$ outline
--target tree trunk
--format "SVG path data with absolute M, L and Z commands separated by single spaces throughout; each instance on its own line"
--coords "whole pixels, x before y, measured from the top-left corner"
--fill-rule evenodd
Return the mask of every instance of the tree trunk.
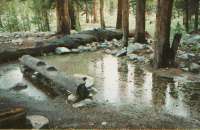
M 100 16 L 101 28 L 104 29 L 105 29 L 105 25 L 104 14 L 104 0 L 100 0 Z
M 4 27 L 3 26 L 2 20 L 0 15 L 0 28 Z
M 93 0 L 93 23 L 97 23 L 98 22 L 97 13 L 97 1 L 95 0 Z
M 126 47 L 128 46 L 128 42 L 129 28 L 129 0 L 124 0 L 122 3 L 122 22 L 123 36 L 123 46 Z
M 85 9 L 86 19 L 86 23 L 89 23 L 89 9 L 87 0 L 85 0 Z
M 195 24 L 194 29 L 197 33 L 198 29 L 199 17 L 199 0 L 196 0 L 196 4 L 195 7 L 196 5 L 195 10 Z
M 56 0 L 56 4 L 57 20 L 57 33 L 62 34 L 70 34 L 71 24 L 69 15 L 68 6 L 68 0 Z
M 122 0 L 118 0 L 118 7 L 117 11 L 118 9 L 117 14 L 117 18 L 116 29 L 122 29 Z
M 74 1 L 73 0 L 69 0 L 69 14 L 71 21 L 71 29 L 75 30 L 76 28 L 76 18 L 74 5 Z
M 145 34 L 145 8 L 146 0 L 136 0 L 136 27 L 135 38 L 135 42 L 144 43 L 146 43 Z
M 170 64 L 169 54 L 170 52 L 170 32 L 171 20 L 172 14 L 173 0 L 158 0 L 157 7 L 156 25 L 155 41 L 154 60 L 154 66 L 155 68 L 159 68 L 168 67 Z
M 183 1 L 186 3 L 184 3 L 185 5 L 185 17 L 184 15 L 185 19 L 185 23 L 184 21 L 186 32 L 189 32 L 189 5 L 188 7 L 189 3 L 188 0 Z
M 77 31 L 81 31 L 80 17 L 80 6 L 77 4 L 75 4 L 75 8 L 76 18 L 76 29 Z

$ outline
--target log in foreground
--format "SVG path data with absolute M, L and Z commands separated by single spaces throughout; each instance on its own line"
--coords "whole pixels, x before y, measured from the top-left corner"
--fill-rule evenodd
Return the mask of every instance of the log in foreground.
M 16 48 L 10 47 L 1 47 L 0 50 L 0 62 L 5 62 L 13 60 L 17 60 L 20 57 L 24 55 L 39 56 L 43 54 L 43 53 L 47 53 L 54 52 L 57 47 L 66 47 L 70 49 L 76 48 L 81 45 L 85 45 L 89 43 L 103 41 L 105 40 L 120 39 L 122 38 L 122 33 L 118 31 L 114 31 L 101 29 L 93 29 L 95 30 L 84 31 L 79 33 L 68 35 L 65 36 L 65 37 L 48 41 L 29 41 L 32 46 L 26 47 L 22 47 L 20 46 Z M 24 46 L 25 45 L 28 43 L 24 42 Z
M 26 76 L 26 73 L 33 72 L 32 74 L 35 72 L 37 72 L 40 78 L 37 79 L 40 80 L 44 80 L 48 84 L 47 86 L 52 88 L 57 94 L 68 95 L 71 93 L 75 95 L 80 99 L 83 99 L 88 97 L 89 96 L 89 92 L 88 88 L 86 88 L 84 80 L 76 78 L 72 76 L 68 75 L 63 72 L 59 71 L 57 68 L 46 63 L 45 62 L 31 56 L 27 55 L 26 55 L 21 58 L 20 59 L 21 64 L 26 68 L 23 72 Z
M 0 110 L 0 126 L 1 130 L 3 128 L 7 129 L 10 128 L 23 128 L 26 124 L 26 110 L 23 108 L 19 108 L 20 107 L 16 108 L 11 108 L 3 110 Z

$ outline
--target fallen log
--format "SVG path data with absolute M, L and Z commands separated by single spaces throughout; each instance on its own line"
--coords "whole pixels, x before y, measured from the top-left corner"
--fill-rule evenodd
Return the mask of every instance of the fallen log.
M 1 47 L 0 50 L 0 63 L 9 61 L 16 60 L 20 57 L 24 55 L 39 56 L 43 54 L 43 53 L 47 53 L 54 52 L 57 47 L 66 47 L 70 49 L 76 48 L 81 45 L 85 45 L 89 43 L 102 41 L 104 40 L 121 39 L 122 37 L 122 33 L 118 31 L 105 30 L 101 29 L 95 29 L 93 30 L 85 31 L 75 34 L 67 35 L 64 37 L 63 38 L 49 41 L 43 41 L 37 42 L 39 41 L 34 41 L 31 43 L 31 47 L 20 47 L 20 46 L 16 48 L 10 47 Z
M 85 84 L 84 80 L 82 80 L 66 74 L 58 70 L 57 68 L 46 63 L 45 62 L 31 56 L 27 55 L 26 55 L 21 58 L 20 59 L 21 64 L 28 68 L 32 70 L 32 72 L 36 72 L 39 73 L 40 77 L 39 81 L 40 80 L 44 80 L 45 78 L 46 83 L 49 84 L 50 88 L 51 86 L 53 90 L 59 94 L 62 94 L 67 95 L 71 93 L 77 96 L 81 99 L 87 98 L 89 94 L 89 92 L 85 85 Z M 25 71 L 22 72 L 26 73 Z
M 1 130 L 3 128 L 24 128 L 26 124 L 26 112 L 24 108 L 8 108 L 10 109 L 0 110 L 0 126 Z

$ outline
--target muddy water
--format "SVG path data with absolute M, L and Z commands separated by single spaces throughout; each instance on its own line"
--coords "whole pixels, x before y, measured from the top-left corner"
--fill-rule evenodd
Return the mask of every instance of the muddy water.
M 134 105 L 142 108 L 149 107 L 154 108 L 165 113 L 175 116 L 186 117 L 195 117 L 199 119 L 200 115 L 200 83 L 179 83 L 179 82 L 169 78 L 163 78 L 156 75 L 131 63 L 124 60 L 117 59 L 117 58 L 110 55 L 103 55 L 99 52 L 100 53 L 88 53 L 77 55 L 65 56 L 58 56 L 42 57 L 45 61 L 56 66 L 61 70 L 67 73 L 74 74 L 78 73 L 83 74 L 89 75 L 95 78 L 95 86 L 99 91 L 95 97 L 96 101 L 113 105 L 120 108 L 124 106 L 132 106 Z
M 173 117 L 181 118 L 194 122 L 192 121 L 198 122 L 200 127 L 200 83 L 196 82 L 189 82 L 187 83 L 176 81 L 176 79 L 171 78 L 167 78 L 161 77 L 148 71 L 140 66 L 135 65 L 122 59 L 119 59 L 110 55 L 106 55 L 100 52 L 90 53 L 76 54 L 57 56 L 53 56 L 39 57 L 46 61 L 50 64 L 54 65 L 60 70 L 69 74 L 85 74 L 91 76 L 95 78 L 95 86 L 98 90 L 98 92 L 94 97 L 97 103 L 97 104 L 106 106 L 109 108 L 119 112 L 121 115 L 134 117 L 134 120 L 131 120 L 131 122 L 137 121 L 138 122 L 149 123 L 151 118 L 162 123 L 162 121 L 172 121 L 177 119 Z M 20 71 L 18 64 L 11 64 L 7 65 L 0 65 L 0 90 L 9 90 L 15 84 L 22 81 L 28 83 L 28 88 L 21 91 L 14 93 L 19 93 L 30 97 L 36 100 L 44 101 L 47 100 L 53 100 L 45 91 L 38 88 L 25 79 Z M 154 126 L 153 122 L 151 125 Z

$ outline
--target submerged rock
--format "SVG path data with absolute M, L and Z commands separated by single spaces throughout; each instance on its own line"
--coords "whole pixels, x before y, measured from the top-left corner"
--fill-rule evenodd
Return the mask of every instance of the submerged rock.
M 58 47 L 58 49 L 57 47 L 55 51 L 57 55 L 58 53 L 60 55 L 61 54 L 70 53 L 71 51 L 71 50 L 65 47 Z
M 39 115 L 30 115 L 32 116 L 27 116 L 27 120 L 29 120 L 32 126 L 32 128 L 37 129 L 48 129 L 49 127 L 49 119 L 46 118 L 46 117 Z
M 21 83 L 17 83 L 12 89 L 11 87 L 11 90 L 18 91 L 25 89 L 29 86 L 28 85 L 22 82 Z
M 80 108 L 84 107 L 93 106 L 97 104 L 91 99 L 86 99 L 84 100 L 83 100 L 79 102 L 72 105 L 73 108 Z

